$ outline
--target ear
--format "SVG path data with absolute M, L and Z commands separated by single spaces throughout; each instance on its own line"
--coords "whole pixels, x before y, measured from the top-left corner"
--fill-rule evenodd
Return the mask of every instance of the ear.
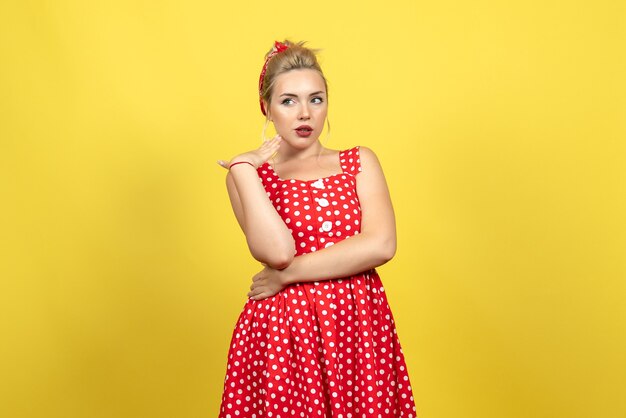
M 271 122 L 273 122 L 272 114 L 271 113 L 268 106 L 265 107 L 267 115 L 267 119 Z
M 272 121 L 271 116 L 269 103 L 265 100 L 263 100 L 263 104 L 268 120 Z

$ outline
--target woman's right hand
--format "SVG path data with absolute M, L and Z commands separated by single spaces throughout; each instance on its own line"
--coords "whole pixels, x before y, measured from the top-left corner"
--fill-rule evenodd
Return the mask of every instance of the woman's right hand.
M 258 149 L 240 154 L 232 158 L 230 161 L 218 160 L 217 163 L 226 169 L 229 169 L 230 165 L 237 162 L 243 161 L 251 163 L 256 168 L 257 168 L 267 161 L 279 148 L 283 138 L 279 135 L 277 135 L 269 140 L 264 141 L 262 145 Z

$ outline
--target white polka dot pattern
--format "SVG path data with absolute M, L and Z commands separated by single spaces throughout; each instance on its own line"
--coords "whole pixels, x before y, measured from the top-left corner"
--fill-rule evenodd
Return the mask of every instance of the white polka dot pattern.
M 374 268 L 360 274 L 345 278 L 292 284 L 276 295 L 260 301 L 248 299 L 236 323 L 230 346 L 219 418 L 252 417 L 284 418 L 288 417 L 359 418 L 416 418 L 415 406 L 407 369 L 391 311 L 380 278 Z M 279 178 L 267 162 L 258 168 L 258 173 L 271 201 L 292 233 L 296 243 L 296 256 L 321 250 L 360 232 L 360 208 L 356 188 L 357 175 L 361 170 L 358 146 L 339 153 L 342 172 L 325 178 L 308 181 Z

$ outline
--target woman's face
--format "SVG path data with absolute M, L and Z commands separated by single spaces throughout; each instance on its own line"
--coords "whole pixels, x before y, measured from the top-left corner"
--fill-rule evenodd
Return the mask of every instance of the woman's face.
M 306 148 L 318 139 L 322 131 L 327 114 L 327 100 L 325 84 L 322 77 L 317 71 L 309 69 L 296 69 L 279 75 L 275 82 L 268 115 L 273 122 L 277 133 L 291 146 L 298 149 Z

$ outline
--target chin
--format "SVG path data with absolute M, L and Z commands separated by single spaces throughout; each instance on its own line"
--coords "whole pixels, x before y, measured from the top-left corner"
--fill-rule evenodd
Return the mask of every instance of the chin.
M 283 140 L 289 144 L 291 146 L 295 148 L 305 148 L 312 144 L 313 143 L 317 142 L 319 137 L 317 136 L 313 137 L 313 136 L 307 138 L 299 137 L 297 134 L 292 137 L 293 138 L 287 139 L 283 136 Z
M 319 141 L 317 137 L 314 138 L 297 138 L 296 142 L 294 143 L 295 147 L 303 149 Z

